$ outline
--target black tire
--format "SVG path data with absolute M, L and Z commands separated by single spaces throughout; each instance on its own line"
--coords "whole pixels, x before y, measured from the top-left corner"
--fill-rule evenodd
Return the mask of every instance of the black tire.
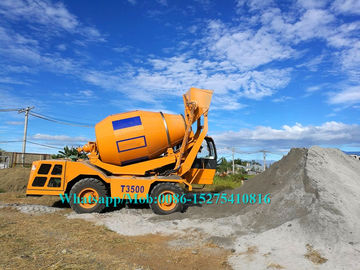
M 98 194 L 99 198 L 103 197 L 105 200 L 108 195 L 108 191 L 106 187 L 100 180 L 93 178 L 84 178 L 78 182 L 71 188 L 70 193 L 70 205 L 73 210 L 77 213 L 81 214 L 82 213 L 99 213 L 103 211 L 106 207 L 107 206 L 103 203 L 99 203 L 99 202 L 93 204 L 95 205 L 90 208 L 86 208 L 84 207 L 79 203 L 75 201 L 74 202 L 74 197 L 78 197 L 80 193 L 84 190 L 88 188 L 95 190 Z
M 181 212 L 184 210 L 184 206 L 180 201 L 181 196 L 184 194 L 182 189 L 175 183 L 158 183 L 152 190 L 150 196 L 153 199 L 151 205 L 150 203 L 150 207 L 155 214 L 163 215 L 167 215 L 176 212 Z M 169 210 L 165 210 L 160 207 L 159 204 L 159 197 L 161 193 L 168 191 L 169 191 L 178 195 L 178 202 L 175 207 Z

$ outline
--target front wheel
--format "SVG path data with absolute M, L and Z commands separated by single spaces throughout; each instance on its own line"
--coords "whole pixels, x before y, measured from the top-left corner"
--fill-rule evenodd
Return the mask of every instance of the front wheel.
M 108 193 L 106 187 L 100 180 L 93 178 L 85 178 L 76 183 L 71 189 L 70 194 L 70 205 L 73 210 L 79 214 L 84 213 L 94 213 L 94 212 L 98 213 L 102 212 L 105 208 L 105 204 L 100 202 L 100 198 L 106 198 Z
M 180 200 L 183 193 L 182 189 L 175 183 L 160 183 L 155 186 L 151 192 L 150 196 L 152 197 L 152 202 L 150 205 L 150 207 L 155 214 L 164 215 L 170 214 L 175 212 L 179 212 L 183 211 L 184 207 Z

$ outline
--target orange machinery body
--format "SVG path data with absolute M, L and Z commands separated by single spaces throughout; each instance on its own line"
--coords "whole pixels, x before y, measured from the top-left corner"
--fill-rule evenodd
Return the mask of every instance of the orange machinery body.
M 172 176 L 168 177 L 160 176 L 141 177 L 127 176 L 108 176 L 101 170 L 93 166 L 87 161 L 77 162 L 61 160 L 50 160 L 48 161 L 35 161 L 33 164 L 27 188 L 26 195 L 63 195 L 69 192 L 71 188 L 76 182 L 77 179 L 84 177 L 94 177 L 102 180 L 109 185 L 111 193 L 111 197 L 116 198 L 133 198 L 136 196 L 139 198 L 144 197 L 148 194 L 151 187 L 154 183 L 161 182 L 175 182 L 183 184 L 191 190 L 191 185 L 187 180 L 180 177 L 176 177 Z M 204 170 L 200 175 L 194 170 L 193 174 L 198 174 L 198 175 L 192 184 L 212 184 L 212 181 L 215 171 Z
M 109 164 L 118 165 L 124 165 L 140 161 L 149 160 L 159 156 L 164 153 L 167 149 L 175 146 L 181 142 L 185 133 L 185 120 L 182 115 L 164 114 L 161 112 L 133 111 L 109 116 L 100 122 L 95 126 L 96 140 L 97 148 L 102 161 Z
M 170 182 L 187 183 L 179 177 L 178 178 L 168 179 L 165 177 L 156 176 L 148 177 L 140 177 L 124 176 L 120 177 L 108 176 L 101 170 L 93 166 L 86 161 L 79 162 L 60 160 L 50 160 L 48 161 L 34 161 L 30 175 L 31 182 L 30 180 L 28 184 L 26 194 L 29 195 L 63 195 L 68 192 L 79 177 L 94 177 L 102 180 L 110 186 L 111 197 L 116 198 L 128 198 L 127 195 L 134 199 L 135 195 L 139 198 L 144 197 L 149 193 L 151 185 L 156 182 Z
M 108 186 L 112 197 L 134 196 L 142 197 L 149 193 L 153 185 L 160 182 L 176 182 L 182 185 L 191 192 L 193 184 L 212 184 L 215 173 L 215 167 L 208 168 L 200 161 L 195 168 L 193 165 L 199 151 L 202 147 L 202 142 L 213 139 L 206 137 L 208 126 L 207 116 L 212 94 L 210 90 L 191 88 L 184 96 L 185 116 L 142 111 L 135 111 L 112 115 L 99 122 L 95 128 L 96 142 L 90 142 L 78 150 L 89 153 L 89 161 L 47 160 L 33 162 L 32 168 L 27 188 L 26 195 L 58 195 L 68 193 L 73 185 L 81 179 L 89 177 L 96 178 Z M 197 121 L 197 131 L 193 132 L 191 126 Z M 212 164 L 216 163 L 216 149 L 215 154 Z

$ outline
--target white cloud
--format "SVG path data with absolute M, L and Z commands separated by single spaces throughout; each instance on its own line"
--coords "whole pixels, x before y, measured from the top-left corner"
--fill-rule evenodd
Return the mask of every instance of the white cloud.
M 318 56 L 311 55 L 312 59 L 296 65 L 296 69 L 304 67 L 314 72 L 318 71 L 321 64 L 326 63 L 327 68 L 332 63 L 338 74 L 345 74 L 347 77 L 342 84 L 347 82 L 356 85 L 350 90 L 343 90 L 329 98 L 329 104 L 353 104 L 359 102 L 356 91 L 360 74 L 360 47 L 359 42 L 360 22 L 355 20 L 344 21 L 338 14 L 360 14 L 360 2 L 351 0 L 337 0 L 333 3 L 326 0 L 315 1 L 311 0 L 300 0 L 286 11 L 279 5 L 275 5 L 273 1 L 266 2 L 263 6 L 261 1 L 255 0 L 244 1 L 240 0 L 238 4 L 240 14 L 247 7 L 250 12 L 250 18 L 242 19 L 240 26 L 227 27 L 219 21 L 211 22 L 210 27 L 215 40 L 220 43 L 215 49 L 227 58 L 243 63 L 248 51 L 251 58 L 246 65 L 242 64 L 241 68 L 253 68 L 277 61 L 283 61 L 288 59 L 301 60 L 309 51 L 301 51 L 299 47 L 308 42 L 319 41 L 327 45 Z M 262 49 L 251 52 L 252 48 L 258 48 L 252 44 L 257 34 L 263 39 L 256 39 L 257 43 L 261 45 Z M 306 90 L 307 96 L 321 87 L 311 87 Z M 224 42 L 224 48 L 230 50 L 230 54 L 220 46 Z M 268 42 L 269 35 L 275 43 Z M 284 49 L 284 55 L 276 54 Z M 248 32 L 253 33 L 251 37 L 246 36 Z M 242 48 L 242 44 L 248 44 L 247 48 Z M 238 36 L 242 38 L 232 38 Z
M 275 1 L 271 0 L 264 1 L 262 0 L 237 0 L 237 7 L 240 9 L 247 7 L 251 11 L 256 11 L 261 10 L 265 8 L 267 8 L 273 5 Z
M 262 71 L 255 71 L 239 72 L 235 70 L 229 70 L 228 64 L 216 61 L 202 60 L 198 58 L 193 58 L 185 54 L 167 58 L 150 58 L 142 67 L 137 69 L 133 66 L 127 67 L 122 70 L 115 70 L 111 72 L 92 71 L 88 71 L 82 75 L 83 80 L 105 89 L 114 90 L 118 91 L 133 99 L 153 103 L 158 103 L 156 96 L 160 95 L 177 96 L 181 96 L 188 88 L 192 86 L 205 89 L 210 89 L 215 90 L 213 105 L 219 108 L 231 110 L 234 109 L 239 109 L 244 107 L 241 100 L 245 98 L 258 100 L 271 95 L 288 84 L 290 75 L 290 70 L 266 69 Z
M 15 21 L 26 21 L 38 27 L 44 27 L 47 29 L 52 28 L 55 32 L 60 31 L 66 31 L 75 34 L 80 34 L 90 40 L 104 41 L 104 39 L 97 29 L 93 27 L 85 26 L 80 22 L 76 16 L 70 13 L 63 3 L 43 0 L 2 0 L 0 3 L 0 14 L 8 20 Z M 50 31 L 46 31 L 48 35 Z
M 320 90 L 321 88 L 322 87 L 318 85 L 316 86 L 312 86 L 307 88 L 306 91 L 307 92 L 315 92 Z
M 317 39 L 338 50 L 331 52 L 327 50 L 325 52 L 330 55 L 332 60 L 341 64 L 344 72 L 353 77 L 359 76 L 359 64 L 357 60 L 359 53 L 359 41 L 360 22 L 356 21 L 350 22 L 345 22 L 335 16 L 335 14 L 326 8 L 327 1 L 321 1 L 299 0 L 297 4 L 304 8 L 296 12 L 290 11 L 286 12 L 274 7 L 264 6 L 259 6 L 259 8 L 251 17 L 249 26 L 244 28 L 243 24 L 241 29 L 234 27 L 229 30 L 232 36 L 240 35 L 244 38 L 246 32 L 256 27 L 256 35 L 259 35 L 265 39 L 256 39 L 257 43 L 261 45 L 262 49 L 254 51 L 252 59 L 254 66 L 263 64 L 277 60 L 281 60 L 298 57 L 299 52 L 296 48 L 299 44 Z M 325 58 L 323 54 L 308 62 L 296 65 L 298 67 L 307 66 L 310 70 L 315 71 Z M 357 6 L 360 2 L 354 3 L 354 1 L 346 0 L 337 2 L 341 6 L 348 8 L 352 6 L 353 10 L 360 10 Z M 239 44 L 238 49 L 239 56 L 244 52 L 246 57 L 247 50 L 242 49 Z M 221 31 L 221 25 L 214 24 L 217 32 Z M 268 42 L 268 35 L 277 42 L 274 43 Z M 235 48 L 228 40 L 229 48 Z M 237 59 L 234 53 L 228 56 Z M 284 56 L 278 53 L 284 50 Z M 257 47 L 252 45 L 250 50 Z M 225 52 L 220 50 L 220 54 Z M 253 7 L 253 4 L 247 4 Z M 218 35 L 219 40 L 222 37 Z M 255 40 L 255 32 L 253 35 Z M 224 38 L 228 38 L 226 34 Z
M 272 1 L 253 1 L 238 1 L 239 9 L 250 8 L 250 20 L 241 18 L 239 24 L 236 20 L 231 24 L 225 24 L 218 20 L 211 20 L 203 30 L 203 39 L 186 43 L 187 53 L 165 58 L 150 56 L 140 64 L 127 65 L 113 70 L 97 70 L 86 67 L 85 63 L 73 58 L 65 58 L 56 54 L 46 53 L 38 41 L 27 35 L 22 35 L 0 25 L 0 54 L 16 63 L 27 64 L 50 71 L 75 76 L 90 84 L 109 90 L 119 91 L 131 99 L 153 103 L 157 102 L 155 95 L 160 94 L 178 97 L 191 86 L 215 90 L 213 108 L 233 110 L 245 107 L 244 99 L 259 100 L 272 95 L 288 85 L 291 79 L 291 70 L 286 60 L 299 60 L 307 52 L 300 52 L 298 47 L 303 42 L 319 39 L 338 49 L 336 56 L 344 71 L 354 78 L 359 74 L 359 49 L 356 34 L 360 27 L 359 23 L 342 23 L 328 10 L 322 9 L 326 6 L 324 1 L 299 0 L 294 6 L 298 9 L 286 12 L 276 7 Z M 0 3 L 0 12 L 6 19 L 16 21 L 21 19 L 33 24 L 55 27 L 59 31 L 65 31 L 71 33 L 87 33 L 89 37 L 101 39 L 101 35 L 96 28 L 84 26 L 63 4 L 46 1 L 6 0 Z M 305 66 L 315 72 L 326 56 L 322 54 L 297 67 Z M 125 52 L 129 47 L 125 45 L 112 50 Z M 58 50 L 66 49 L 66 45 L 60 43 Z M 276 102 L 284 101 L 284 97 L 272 100 Z M 275 64 L 280 64 L 280 68 L 274 68 Z M 84 102 L 80 97 L 79 102 Z
M 37 62 L 40 57 L 38 50 L 38 41 L 28 38 L 10 30 L 8 30 L 0 26 L 0 52 L 3 57 L 12 57 L 12 59 L 23 61 L 24 59 L 25 61 L 29 60 L 33 62 Z
M 353 104 L 360 103 L 360 85 L 356 85 L 358 86 L 351 86 L 341 91 L 336 93 L 332 93 L 328 100 L 330 104 L 341 105 L 349 105 Z
M 94 96 L 94 92 L 91 90 L 83 90 L 79 91 L 80 96 L 81 95 L 84 95 L 86 97 L 92 97 Z
M 224 110 L 235 111 L 246 107 L 248 106 L 239 102 L 236 96 L 230 94 L 224 95 L 217 95 L 215 91 L 215 95 L 213 97 L 211 105 L 210 110 Z
M 297 65 L 296 67 L 299 68 L 304 67 L 313 72 L 315 72 L 319 70 L 319 65 L 321 65 L 324 60 L 324 55 L 320 55 L 316 57 Z
M 86 142 L 90 141 L 88 138 L 79 136 L 75 137 L 77 136 L 72 137 L 65 135 L 52 135 L 38 133 L 32 136 L 31 135 L 31 139 L 49 141 L 68 142 Z
M 241 129 L 238 131 L 229 131 L 213 136 L 218 146 L 233 146 L 257 149 L 265 148 L 267 150 L 289 149 L 293 147 L 308 147 L 314 145 L 360 145 L 360 125 L 350 125 L 339 122 L 331 121 L 318 126 L 304 126 L 298 123 L 292 126 L 285 125 L 278 129 L 265 126 L 259 126 L 252 129 Z
M 276 37 L 276 36 L 268 32 L 263 27 L 256 31 L 249 29 L 242 30 L 235 28 L 230 28 L 217 21 L 210 21 L 209 26 L 210 32 L 206 42 L 210 51 L 219 59 L 226 60 L 241 71 L 244 71 L 253 69 L 276 60 L 282 60 L 290 58 L 294 52 L 288 45 L 280 43 Z
M 7 84 L 23 85 L 28 85 L 30 84 L 26 82 L 21 80 L 17 80 L 9 77 L 0 77 L 0 83 Z
M 6 124 L 9 125 L 22 125 L 25 123 L 22 121 L 7 121 Z
M 349 14 L 355 14 L 359 15 L 360 13 L 360 1 L 356 0 L 337 0 L 333 3 L 332 7 L 334 11 L 338 13 Z
M 263 4 L 263 1 L 253 0 L 251 1 L 238 1 L 241 3 L 246 2 L 250 9 L 250 18 L 248 14 L 246 20 L 242 19 L 240 27 L 231 29 L 238 33 L 255 29 L 257 34 L 261 34 L 264 36 L 269 35 L 279 44 L 273 43 L 280 47 L 286 48 L 285 54 L 290 52 L 290 56 L 294 56 L 295 50 L 293 46 L 303 41 L 307 41 L 316 38 L 328 39 L 329 34 L 333 33 L 336 26 L 336 17 L 326 9 L 320 9 L 326 6 L 326 1 L 321 1 L 299 0 L 297 5 L 291 5 L 285 12 L 280 5 L 276 5 L 271 1 L 266 1 L 267 4 Z M 302 7 L 299 10 L 298 6 Z M 256 6 L 255 10 L 252 8 Z
M 98 98 L 94 91 L 90 90 L 79 90 L 81 91 L 64 92 L 60 94 L 58 93 L 54 93 L 53 96 L 58 103 L 72 105 L 76 104 L 77 105 L 93 105 L 93 102 Z
M 304 41 L 308 41 L 315 38 L 321 38 L 326 40 L 329 35 L 334 32 L 334 24 L 336 20 L 335 16 L 326 10 L 316 9 L 308 9 L 303 13 L 299 13 L 298 17 L 295 16 L 295 22 L 289 19 L 289 14 L 284 13 L 277 9 L 265 10 L 261 17 L 261 22 L 264 29 L 269 32 L 276 31 L 273 33 L 278 35 L 277 38 L 289 45 L 293 44 L 294 45 Z
M 359 82 L 360 74 L 360 42 L 358 41 L 354 46 L 346 50 L 343 50 L 340 55 L 340 61 L 342 66 L 344 70 L 349 72 L 350 77 L 355 80 L 353 81 Z
M 313 94 L 312 93 L 320 91 L 320 90 L 324 92 L 324 89 L 326 89 L 330 86 L 329 85 L 328 83 L 322 83 L 322 84 L 310 86 L 311 87 L 306 88 L 306 92 L 309 94 Z
M 64 58 L 57 55 L 43 52 L 40 46 L 38 41 L 24 36 L 13 31 L 9 29 L 6 29 L 0 26 L 0 53 L 4 59 L 10 59 L 14 63 L 18 63 L 23 64 L 35 67 L 32 69 L 38 69 L 42 67 L 48 71 L 52 71 L 56 73 L 67 73 L 74 74 L 79 67 L 79 63 L 73 59 L 69 58 Z
M 283 12 L 270 1 L 265 5 L 260 1 L 239 1 L 238 5 L 242 8 L 247 7 L 254 12 L 249 23 L 227 25 L 218 20 L 212 20 L 208 22 L 208 27 L 204 33 L 204 39 L 194 44 L 200 48 L 196 54 L 192 49 L 186 54 L 181 54 L 167 58 L 150 57 L 148 61 L 144 63 L 142 68 L 136 69 L 132 66 L 129 73 L 120 75 L 116 72 L 104 72 L 94 71 L 84 75 L 85 80 L 98 86 L 108 89 L 113 89 L 126 93 L 131 89 L 137 89 L 137 93 L 129 93 L 130 97 L 136 99 L 148 102 L 156 102 L 153 96 L 159 93 L 178 96 L 191 85 L 202 88 L 215 90 L 214 101 L 214 107 L 232 110 L 245 107 L 241 99 L 245 98 L 258 100 L 272 95 L 289 83 L 291 69 L 287 68 L 277 69 L 264 68 L 265 65 L 277 62 L 284 63 L 285 60 L 301 58 L 301 54 L 297 48 L 300 43 L 320 39 L 337 48 L 340 40 L 349 47 L 337 53 L 344 71 L 350 74 L 350 70 L 357 71 L 357 64 L 352 61 L 358 54 L 350 41 L 354 38 L 354 34 L 359 28 L 357 24 L 351 23 L 347 24 L 338 22 L 336 17 L 327 10 L 323 9 L 326 5 L 326 1 L 316 1 L 302 0 L 297 3 L 303 8 L 298 13 Z M 326 56 L 322 54 L 305 63 L 296 67 L 306 66 L 310 71 L 316 71 Z M 273 102 L 280 102 L 285 100 L 274 99 Z M 316 89 L 308 88 L 309 93 Z
M 327 0 L 298 0 L 297 3 L 300 6 L 307 9 L 320 8 L 324 8 L 328 2 Z
M 280 103 L 285 102 L 289 100 L 291 100 L 294 98 L 287 96 L 281 96 L 281 97 L 273 99 L 272 101 L 276 103 Z
M 56 46 L 57 49 L 61 51 L 65 51 L 67 48 L 66 44 L 60 44 Z
M 5 108 L 3 109 L 12 108 L 23 108 L 29 106 L 41 107 L 44 103 L 42 101 L 32 96 L 31 93 L 23 95 L 21 97 L 13 93 L 15 92 L 10 89 L 1 89 L 0 87 L 0 107 Z
M 0 2 L 0 14 L 9 19 L 16 20 L 25 20 L 41 24 L 48 25 L 56 25 L 66 30 L 73 31 L 79 24 L 77 18 L 68 11 L 62 3 L 52 3 L 48 1 L 14 0 L 4 0 Z
M 114 51 L 120 53 L 124 53 L 130 50 L 132 48 L 129 46 L 120 46 L 122 47 L 117 47 L 113 48 Z
M 168 5 L 167 0 L 156 0 L 160 5 L 167 6 Z

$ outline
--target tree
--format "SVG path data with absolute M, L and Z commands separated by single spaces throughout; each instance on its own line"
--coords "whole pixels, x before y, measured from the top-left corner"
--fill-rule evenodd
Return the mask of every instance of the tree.
M 251 165 L 257 165 L 261 166 L 262 165 L 258 162 L 254 160 L 252 160 L 251 163 Z
M 218 160 L 217 165 L 217 171 L 221 173 L 224 172 L 228 171 L 231 166 L 231 162 L 229 162 L 225 159 L 227 158 L 222 157 Z
M 68 158 L 74 161 L 78 160 L 79 159 L 88 159 L 87 155 L 84 153 L 79 153 L 76 148 L 72 147 L 65 146 L 63 150 L 59 151 L 58 154 L 52 155 L 53 160 L 54 159 L 63 158 Z
M 247 161 L 244 161 L 240 159 L 234 159 L 234 163 L 239 165 L 246 166 Z

